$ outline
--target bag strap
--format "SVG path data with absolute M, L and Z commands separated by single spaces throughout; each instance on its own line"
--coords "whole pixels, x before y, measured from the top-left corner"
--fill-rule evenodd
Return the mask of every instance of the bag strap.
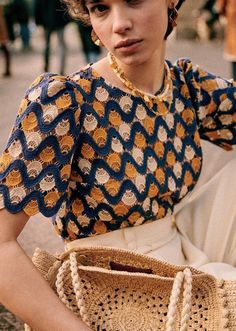
M 177 304 L 179 300 L 181 291 L 182 285 L 184 286 L 183 299 L 183 307 L 181 315 L 181 322 L 180 331 L 188 331 L 188 325 L 190 318 L 191 303 L 192 289 L 192 274 L 189 268 L 187 268 L 182 271 L 178 272 L 176 276 L 174 281 L 170 298 L 170 302 L 168 308 L 166 328 L 166 331 L 173 331 L 174 329 L 175 318 L 177 309 Z
M 68 269 L 70 265 L 70 261 L 69 260 L 65 260 L 67 261 L 64 261 L 58 270 L 58 272 L 56 276 L 55 286 L 56 286 L 57 293 L 62 302 L 70 309 L 73 310 L 73 309 L 70 303 L 67 299 L 64 289 L 64 285 L 63 281 L 65 278 L 65 273 Z
M 85 323 L 89 326 L 89 321 L 83 298 L 81 291 L 81 282 L 78 273 L 78 265 L 76 256 L 76 252 L 71 252 L 69 255 L 69 259 L 64 261 L 58 271 L 55 284 L 57 292 L 58 295 L 61 300 L 69 309 L 73 311 L 73 308 L 66 296 L 65 291 L 64 281 L 66 272 L 69 268 L 70 269 L 73 288 L 75 293 L 77 305 L 79 310 L 80 316 Z
M 72 252 L 70 255 L 70 265 L 72 281 L 76 297 L 77 305 L 79 309 L 82 320 L 89 326 L 90 326 L 89 319 L 85 306 L 82 293 L 81 292 L 81 281 L 78 274 L 78 265 L 76 256 L 76 252 Z

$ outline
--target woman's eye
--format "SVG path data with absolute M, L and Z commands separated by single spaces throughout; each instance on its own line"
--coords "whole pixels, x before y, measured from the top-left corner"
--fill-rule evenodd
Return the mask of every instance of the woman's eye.
M 106 5 L 105 5 L 100 4 L 96 5 L 90 8 L 89 9 L 90 12 L 95 14 L 97 15 L 101 14 L 100 15 L 104 13 L 108 8 Z
M 146 0 L 125 0 L 127 5 L 128 6 L 136 8 L 140 8 L 140 7 L 144 1 L 148 1 Z
M 140 2 L 140 0 L 126 0 L 126 2 L 131 4 L 135 4 Z

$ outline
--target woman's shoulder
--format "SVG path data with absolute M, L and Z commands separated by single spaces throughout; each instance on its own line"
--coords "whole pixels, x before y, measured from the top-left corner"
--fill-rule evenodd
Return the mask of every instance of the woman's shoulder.
M 195 66 L 191 60 L 187 58 L 179 58 L 174 61 L 173 62 L 168 60 L 166 61 L 168 64 L 170 69 L 176 74 L 180 73 L 185 74 L 186 74 L 193 71 L 195 67 Z
M 37 89 L 42 91 L 46 89 L 52 94 L 54 94 L 59 91 L 63 89 L 68 89 L 68 90 L 76 85 L 81 85 L 79 84 L 85 80 L 86 80 L 90 81 L 95 78 L 96 74 L 93 70 L 91 65 L 88 65 L 78 70 L 67 75 L 61 75 L 57 73 L 47 72 L 43 73 L 36 77 L 34 81 L 32 82 L 27 90 L 28 94 L 29 93 L 33 90 Z
M 30 116 L 36 119 L 40 125 L 44 125 L 49 122 L 54 121 L 54 122 L 61 121 L 64 116 L 74 117 L 74 116 L 78 117 L 80 105 L 83 101 L 83 98 L 78 90 L 75 82 L 70 77 L 52 73 L 43 73 L 37 77 L 30 85 L 26 91 L 24 96 L 19 106 L 16 122 L 23 121 L 26 117 Z
M 70 81 L 69 77 L 47 72 L 48 73 L 39 74 L 41 75 L 37 76 L 35 80 L 31 83 L 26 92 L 26 96 L 28 100 L 32 102 L 35 101 L 39 100 L 39 99 L 44 102 L 49 101 L 52 99 L 54 100 L 63 94 L 67 92 L 70 88 Z
M 73 72 L 67 76 L 67 78 L 73 81 L 75 81 L 79 83 L 81 79 L 91 80 L 95 77 L 94 76 L 95 73 L 91 64 L 87 64 L 87 65 L 83 67 L 78 70 Z
M 62 109 L 73 107 L 78 107 L 78 104 L 83 101 L 83 93 L 89 92 L 91 86 L 92 78 L 92 71 L 87 67 L 66 76 L 48 72 L 40 75 L 32 82 L 26 91 L 24 99 L 29 103 L 37 103 L 41 105 L 53 104 L 57 106 L 57 108 Z
M 91 93 L 93 90 L 93 93 L 95 88 L 96 90 L 96 86 L 94 86 L 95 81 L 96 81 L 98 85 L 103 84 L 103 81 L 99 74 L 94 70 L 91 64 L 89 64 L 84 67 L 74 72 L 67 76 L 67 78 L 71 81 L 71 85 L 72 83 L 78 92 L 79 90 L 84 96 L 85 97 Z
M 30 114 L 34 117 L 43 125 L 48 121 L 61 121 L 63 117 L 68 116 L 73 122 L 75 116 L 75 122 L 78 123 L 82 107 L 84 103 L 93 101 L 94 97 L 93 87 L 92 85 L 95 78 L 91 66 L 86 66 L 86 67 L 66 76 L 48 72 L 41 74 L 29 85 L 19 106 L 17 117 L 17 122 L 21 121 Z
M 212 90 L 221 88 L 225 88 L 230 85 L 234 85 L 234 82 L 223 77 L 211 71 L 207 70 L 197 63 L 193 63 L 190 59 L 186 58 L 178 58 L 173 64 L 169 61 L 167 61 L 171 70 L 172 70 L 176 79 L 181 78 L 179 79 L 188 84 L 194 84 L 195 88 L 198 85 L 204 88 Z
M 167 60 L 167 64 L 168 63 L 170 68 L 175 74 L 175 76 L 182 75 L 184 76 L 185 80 L 192 79 L 190 78 L 199 79 L 204 78 L 204 79 L 210 75 L 211 79 L 215 78 L 217 76 L 212 74 L 206 70 L 197 63 L 192 62 L 189 58 L 179 58 L 173 62 Z

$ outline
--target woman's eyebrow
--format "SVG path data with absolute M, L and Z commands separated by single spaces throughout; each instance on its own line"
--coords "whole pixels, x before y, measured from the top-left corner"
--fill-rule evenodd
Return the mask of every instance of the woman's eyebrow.
M 85 2 L 86 6 L 88 4 L 92 4 L 101 2 L 101 0 L 86 0 Z

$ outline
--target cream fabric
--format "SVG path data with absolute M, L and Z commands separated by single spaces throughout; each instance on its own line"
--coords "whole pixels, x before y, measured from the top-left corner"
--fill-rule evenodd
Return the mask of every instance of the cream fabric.
M 78 240 L 67 245 L 67 250 L 76 246 L 84 247 L 89 246 L 101 246 L 118 247 L 132 250 L 143 253 L 174 264 L 185 265 L 190 265 L 211 274 L 220 279 L 231 280 L 236 280 L 236 150 L 230 152 L 226 152 L 218 147 L 202 141 L 203 153 L 203 166 L 201 175 L 198 183 L 195 188 L 175 209 L 174 216 L 168 216 L 159 221 L 130 228 L 126 228 L 102 235 Z

